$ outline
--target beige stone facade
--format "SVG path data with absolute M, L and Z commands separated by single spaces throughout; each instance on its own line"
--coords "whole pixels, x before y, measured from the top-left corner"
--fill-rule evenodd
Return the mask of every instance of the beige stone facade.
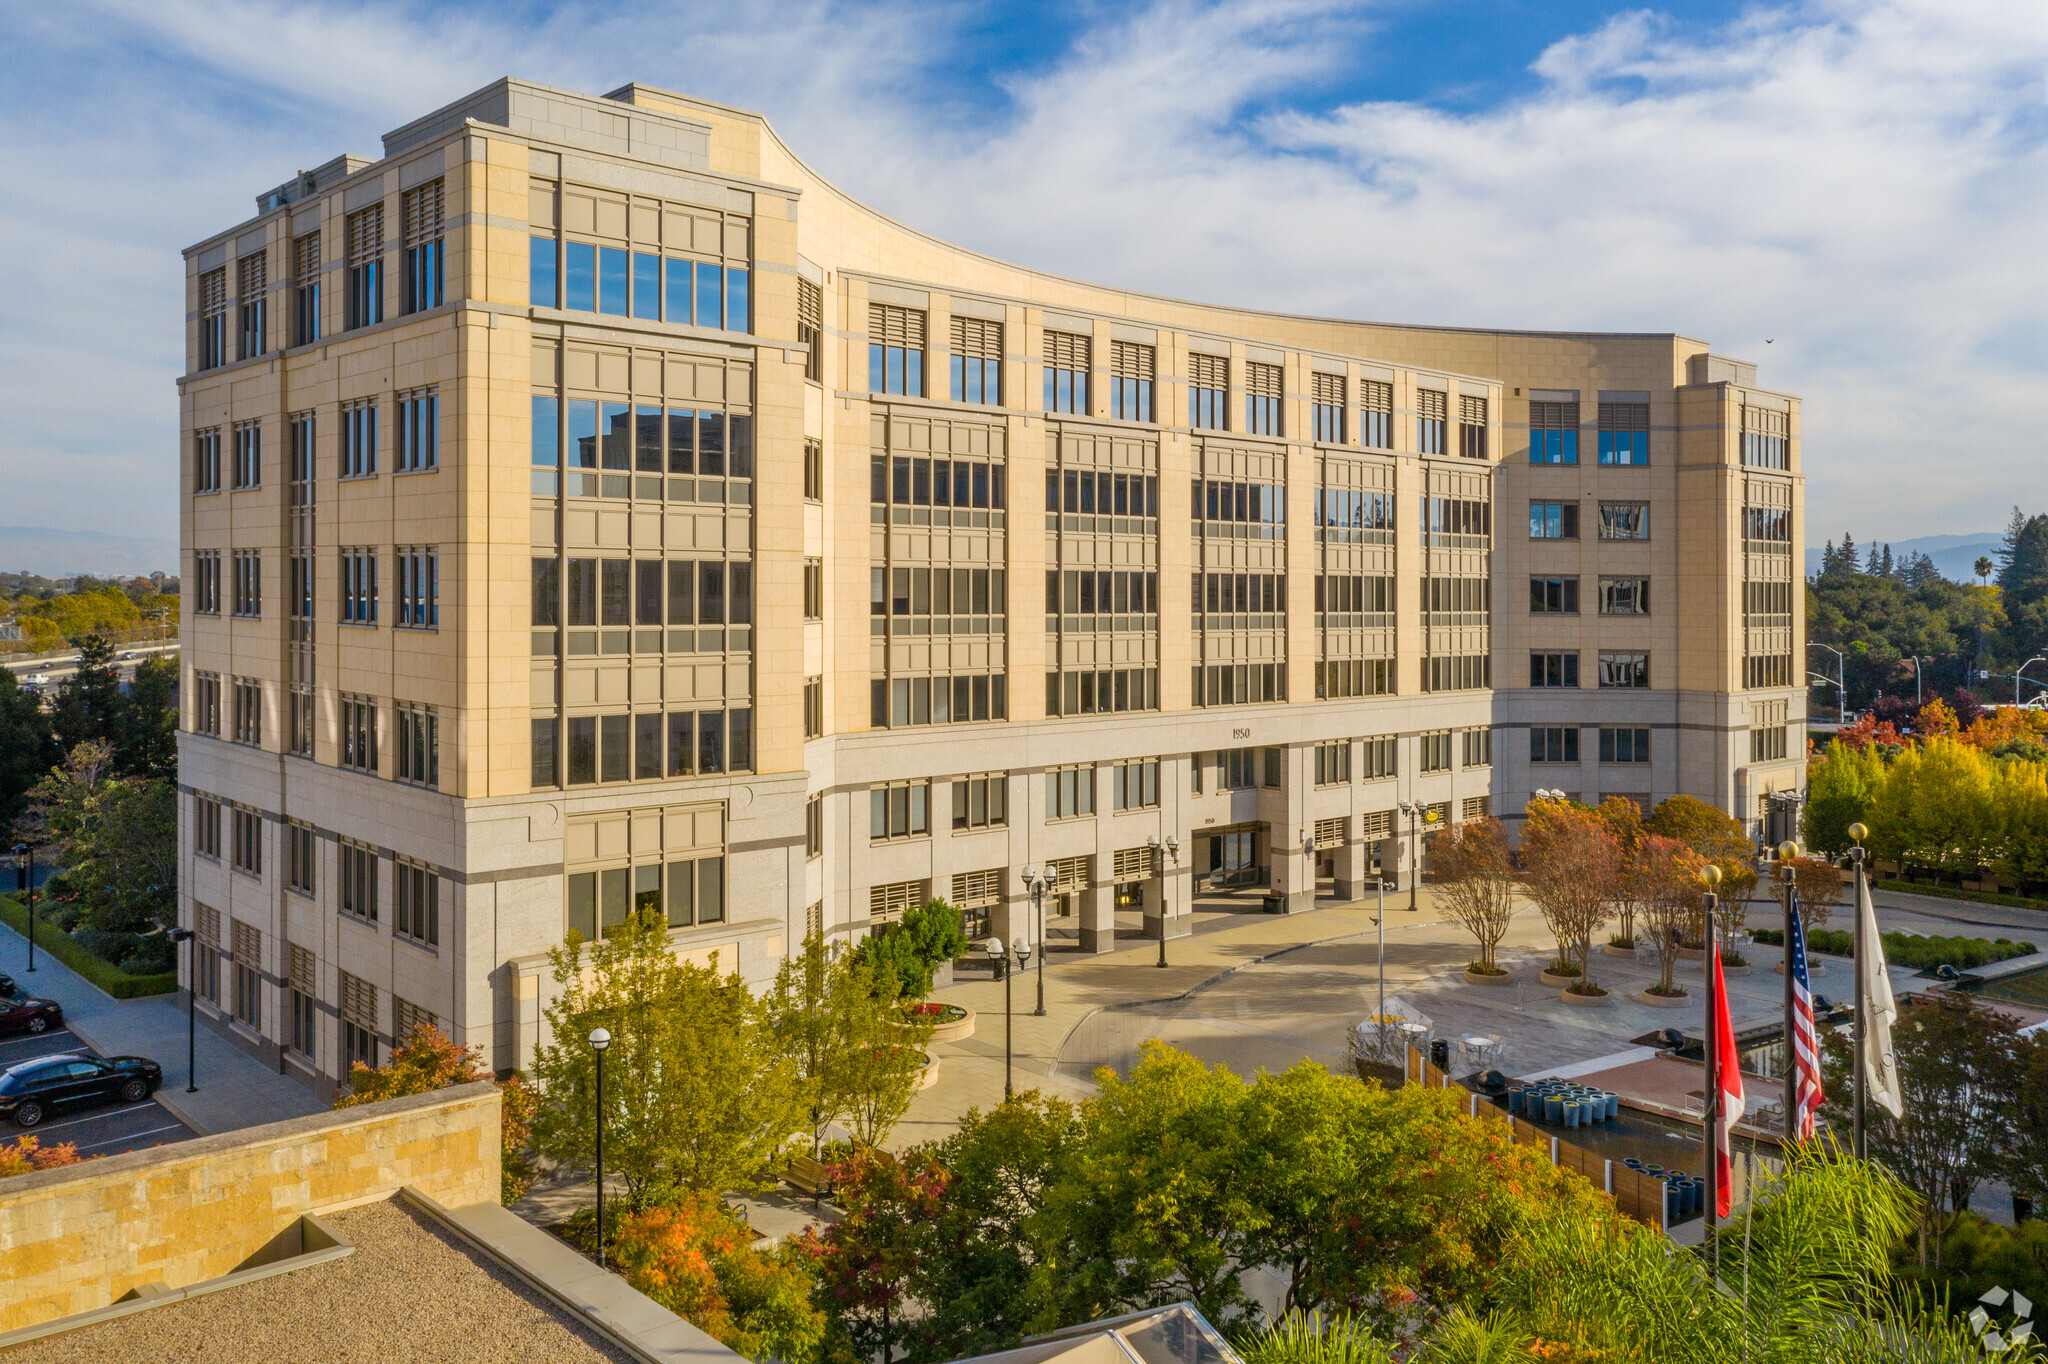
M 1701 797 L 1754 821 L 1767 792 L 1799 787 L 1801 537 L 1798 402 L 1755 388 L 1753 369 L 1678 335 L 1547 334 L 1388 326 L 1216 308 L 1067 281 L 949 247 L 853 202 L 800 163 L 758 115 L 636 85 L 596 98 L 505 80 L 386 136 L 382 159 L 340 158 L 260 197 L 257 216 L 187 251 L 189 372 L 181 382 L 187 610 L 185 916 L 202 936 L 198 988 L 220 1025 L 316 1083 L 428 1017 L 507 1067 L 531 1058 L 553 945 L 650 902 L 668 912 L 677 949 L 765 981 L 808 930 L 847 940 L 930 894 L 965 903 L 979 930 L 1034 936 L 1019 873 L 1037 867 L 1088 950 L 1112 946 L 1119 904 L 1171 937 L 1212 888 L 1265 885 L 1283 910 L 1409 873 L 1414 815 L 1519 814 L 1531 791 Z

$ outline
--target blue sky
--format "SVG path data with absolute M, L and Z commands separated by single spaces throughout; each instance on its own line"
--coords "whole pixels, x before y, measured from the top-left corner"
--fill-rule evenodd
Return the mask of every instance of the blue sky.
M 0 475 L 10 495 L 0 522 L 174 537 L 181 247 L 250 214 L 255 193 L 344 150 L 374 154 L 382 132 L 506 73 L 599 93 L 633 78 L 761 110 L 814 169 L 878 208 L 960 244 L 1066 274 L 1180 296 L 1381 321 L 1682 332 L 1762 366 L 1761 383 L 1804 397 L 1810 536 L 1892 539 L 2002 527 L 2013 501 L 2048 506 L 2040 415 L 2047 409 L 2048 5 L 1937 0 L 1826 0 L 1624 8 L 1575 0 L 1266 0 L 1024 5 L 802 3 L 348 4 L 324 0 L 78 0 L 6 11 L 0 242 L 16 269 L 0 299 Z

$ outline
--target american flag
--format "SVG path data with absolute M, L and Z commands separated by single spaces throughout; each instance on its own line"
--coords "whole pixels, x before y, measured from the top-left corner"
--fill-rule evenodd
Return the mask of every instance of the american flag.
M 1811 1139 L 1816 1133 L 1816 1116 L 1823 1097 L 1819 1048 L 1802 919 L 1795 899 L 1791 909 L 1792 1003 L 1789 1022 L 1794 1070 L 1794 1095 L 1795 1109 L 1789 1129 L 1796 1138 Z

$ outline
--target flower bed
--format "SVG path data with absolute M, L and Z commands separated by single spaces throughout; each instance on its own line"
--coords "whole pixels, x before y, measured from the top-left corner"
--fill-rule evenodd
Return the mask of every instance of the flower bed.
M 932 1042 L 958 1041 L 974 1034 L 976 1016 L 974 1011 L 955 1004 L 926 1001 L 907 1006 L 905 1011 L 908 1022 L 929 1025 L 932 1029 L 930 1038 Z

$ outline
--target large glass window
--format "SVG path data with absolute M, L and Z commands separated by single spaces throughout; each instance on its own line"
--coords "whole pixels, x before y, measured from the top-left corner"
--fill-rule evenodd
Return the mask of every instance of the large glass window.
M 552 237 L 531 237 L 530 241 L 529 280 L 530 305 L 537 307 L 560 307 L 557 241 Z

